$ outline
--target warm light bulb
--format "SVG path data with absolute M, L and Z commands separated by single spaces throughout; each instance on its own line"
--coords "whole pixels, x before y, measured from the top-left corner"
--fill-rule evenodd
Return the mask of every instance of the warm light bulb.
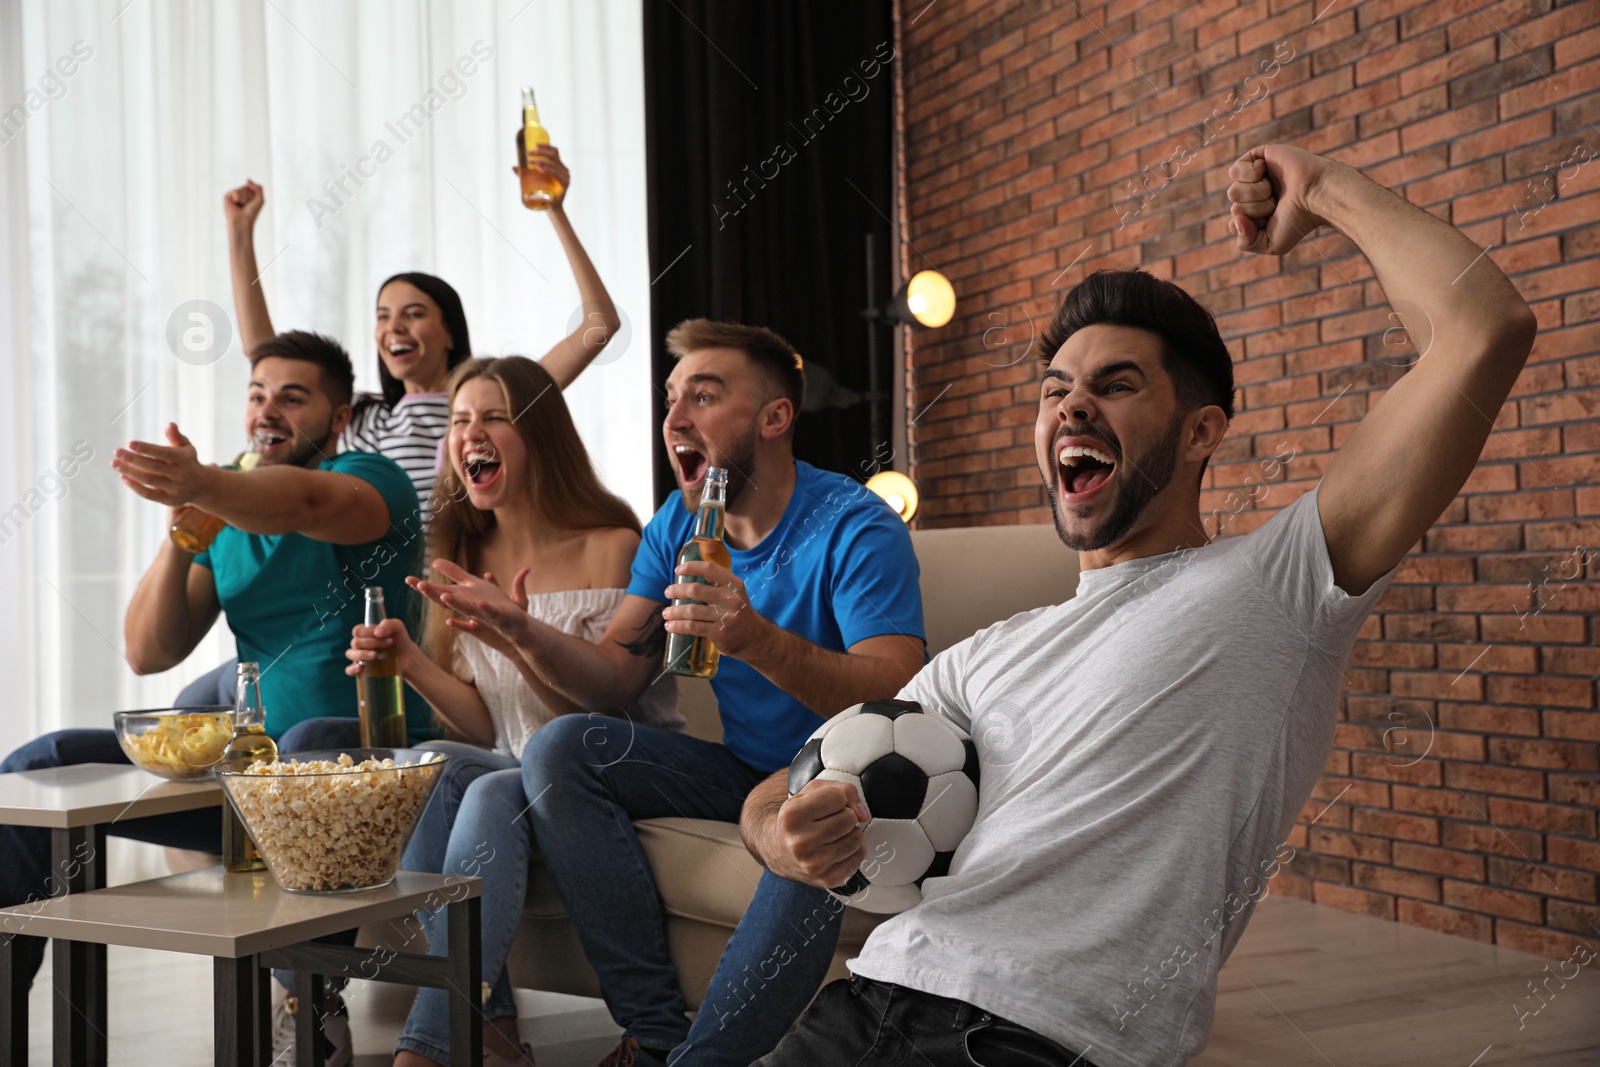
M 923 270 L 914 275 L 907 287 L 907 308 L 916 320 L 924 326 L 931 328 L 941 327 L 949 322 L 953 316 L 955 308 L 955 295 L 950 282 L 943 274 L 933 270 Z
M 891 470 L 880 471 L 866 482 L 867 488 L 878 495 L 908 524 L 916 512 L 918 504 L 918 494 L 915 486 L 911 479 L 902 473 Z

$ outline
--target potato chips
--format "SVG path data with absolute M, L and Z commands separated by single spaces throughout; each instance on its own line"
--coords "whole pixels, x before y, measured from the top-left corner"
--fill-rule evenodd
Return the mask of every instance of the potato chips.
M 206 776 L 221 757 L 232 735 L 232 713 L 208 712 L 152 716 L 153 725 L 140 733 L 138 719 L 123 721 L 120 739 L 124 750 L 132 761 L 146 771 L 171 779 L 193 779 Z

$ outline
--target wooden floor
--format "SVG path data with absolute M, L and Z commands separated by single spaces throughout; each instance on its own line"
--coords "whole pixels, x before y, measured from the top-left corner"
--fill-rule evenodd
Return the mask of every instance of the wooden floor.
M 1560 961 L 1280 897 L 1264 899 L 1220 977 L 1216 1022 L 1206 1051 L 1190 1061 L 1190 1067 L 1255 1067 L 1400 1067 L 1573 1067 L 1600 1064 L 1600 958 L 1584 967 L 1564 984 L 1551 978 L 1544 1002 L 1532 996 L 1528 982 L 1537 985 L 1557 972 Z
M 1220 979 L 1217 1019 L 1209 1046 L 1189 1067 L 1496 1067 L 1573 1067 L 1600 1064 L 1600 959 L 1584 967 L 1562 987 L 1552 979 L 1542 1001 L 1533 999 L 1529 989 L 1556 971 L 1557 961 L 1273 896 L 1263 901 Z M 149 951 L 111 949 L 111 1064 L 200 1067 L 211 1062 L 210 960 Z M 592 1067 L 616 1040 L 617 1029 L 598 1000 L 519 992 L 524 1038 L 533 1044 L 540 1067 Z M 348 992 L 358 1067 L 386 1065 L 409 1003 L 408 990 L 356 981 Z M 48 967 L 32 993 L 33 1064 L 48 1064 Z

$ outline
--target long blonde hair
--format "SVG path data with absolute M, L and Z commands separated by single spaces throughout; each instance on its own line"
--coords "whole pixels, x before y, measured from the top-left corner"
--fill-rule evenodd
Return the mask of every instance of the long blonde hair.
M 554 379 L 537 361 L 519 356 L 465 360 L 452 373 L 447 387 L 451 405 L 460 389 L 472 379 L 485 378 L 500 384 L 528 455 L 528 492 L 535 512 L 558 527 L 571 530 L 626 528 L 640 534 L 642 527 L 629 505 L 602 485 Z M 428 580 L 435 584 L 450 584 L 431 564 L 443 558 L 474 574 L 480 573 L 479 549 L 496 521 L 494 513 L 472 506 L 454 466 L 447 461 L 431 497 L 432 516 L 427 537 Z M 457 631 L 444 623 L 450 612 L 424 600 L 420 643 L 429 658 L 447 670 L 452 670 Z M 503 582 L 514 575 L 497 575 Z

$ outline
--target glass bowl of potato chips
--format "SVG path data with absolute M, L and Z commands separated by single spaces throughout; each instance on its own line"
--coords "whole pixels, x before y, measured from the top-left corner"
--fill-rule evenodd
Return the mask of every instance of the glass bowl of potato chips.
M 124 752 L 135 765 L 148 772 L 169 780 L 183 781 L 209 777 L 214 765 L 220 761 L 233 733 L 233 708 L 224 706 L 194 706 L 165 709 L 115 712 L 113 716 L 115 733 Z

